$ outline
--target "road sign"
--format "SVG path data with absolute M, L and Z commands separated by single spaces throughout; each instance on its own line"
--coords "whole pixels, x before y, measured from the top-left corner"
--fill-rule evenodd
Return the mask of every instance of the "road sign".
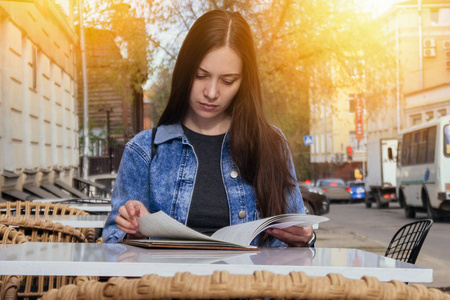
M 304 136 L 304 143 L 307 147 L 308 146 L 313 144 L 313 137 L 310 135 L 306 135 L 308 136 Z

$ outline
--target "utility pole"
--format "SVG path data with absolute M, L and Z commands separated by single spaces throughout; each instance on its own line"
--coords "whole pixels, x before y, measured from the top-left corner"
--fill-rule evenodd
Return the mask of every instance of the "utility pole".
M 401 98 L 400 89 L 400 43 L 399 39 L 400 39 L 399 19 L 400 11 L 397 10 L 395 18 L 396 22 L 395 21 L 396 29 L 396 37 L 395 41 L 396 47 L 396 106 L 397 128 L 397 137 L 401 129 L 401 125 L 400 104 L 400 96 Z
M 423 38 L 422 17 L 422 1 L 418 0 L 418 27 L 419 47 L 419 61 L 420 67 L 419 65 L 420 70 L 419 77 L 420 90 L 423 90 L 424 86 L 424 80 L 423 75 L 424 71 L 423 66 Z
M 85 39 L 85 35 L 83 21 L 83 0 L 78 0 L 79 6 L 80 37 L 81 56 L 82 64 L 83 88 L 83 136 L 84 140 L 83 159 L 83 178 L 88 180 L 89 161 L 88 157 L 89 153 L 89 139 L 88 116 L 88 84 L 87 73 L 86 58 Z

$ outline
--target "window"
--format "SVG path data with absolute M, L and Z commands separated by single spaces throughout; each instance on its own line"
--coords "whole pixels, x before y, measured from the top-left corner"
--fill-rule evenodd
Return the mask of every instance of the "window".
M 450 125 L 445 125 L 444 128 L 444 154 L 447 158 L 448 157 L 450 156 Z
M 35 91 L 37 87 L 37 48 L 34 46 L 32 46 L 32 51 L 31 55 L 32 55 L 31 59 L 32 69 L 32 87 Z
M 436 140 L 436 126 L 424 129 L 410 133 L 404 135 L 403 139 L 402 148 L 402 165 L 409 165 L 429 163 L 434 163 L 434 156 Z
M 426 163 L 433 163 L 434 161 L 435 150 L 436 140 L 436 127 L 430 127 L 429 129 L 428 127 L 428 131 L 427 150 L 427 154 Z
M 348 105 L 349 109 L 349 113 L 355 113 L 356 99 L 356 95 L 349 95 L 348 99 L 349 107 Z
M 409 163 L 409 154 L 410 148 L 409 150 L 411 135 L 411 133 L 407 133 L 409 134 L 405 134 L 403 138 L 403 146 L 402 161 L 402 165 L 408 165 Z
M 422 118 L 421 114 L 415 114 L 410 116 L 411 124 L 412 125 L 416 125 L 421 123 L 422 119 Z
M 428 131 L 426 130 L 420 130 L 418 134 L 418 154 L 417 163 L 425 163 L 427 159 L 427 135 Z
M 410 146 L 410 151 L 409 164 L 416 164 L 417 162 L 419 138 L 419 132 L 413 132 L 411 137 Z
M 431 25 L 434 26 L 449 26 L 450 24 L 450 8 L 443 8 L 439 9 L 433 10 L 431 12 Z

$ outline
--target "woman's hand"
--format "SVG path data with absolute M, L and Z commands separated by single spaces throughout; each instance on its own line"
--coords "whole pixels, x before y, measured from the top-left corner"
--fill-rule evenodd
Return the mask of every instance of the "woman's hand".
M 310 241 L 313 236 L 313 230 L 312 226 L 308 227 L 291 226 L 283 229 L 271 228 L 266 230 L 266 232 L 275 238 L 291 246 L 296 247 L 302 247 L 306 245 Z
M 134 200 L 129 200 L 122 206 L 118 208 L 119 215 L 115 219 L 116 224 L 117 222 L 117 227 L 128 234 L 127 238 L 141 238 L 145 236 L 138 231 L 139 225 L 137 218 L 150 214 L 146 207 L 140 201 Z

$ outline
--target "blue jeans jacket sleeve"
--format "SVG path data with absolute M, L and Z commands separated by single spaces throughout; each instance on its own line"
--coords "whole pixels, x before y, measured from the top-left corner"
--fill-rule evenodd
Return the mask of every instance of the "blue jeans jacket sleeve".
M 149 190 L 150 184 L 149 171 L 150 157 L 136 145 L 130 142 L 126 147 L 122 158 L 115 184 L 112 197 L 112 210 L 105 224 L 104 230 L 102 235 L 104 242 L 115 242 L 122 241 L 126 233 L 117 228 L 117 225 L 114 219 L 118 214 L 119 207 L 123 205 L 129 200 L 139 200 L 147 207 L 149 207 Z

